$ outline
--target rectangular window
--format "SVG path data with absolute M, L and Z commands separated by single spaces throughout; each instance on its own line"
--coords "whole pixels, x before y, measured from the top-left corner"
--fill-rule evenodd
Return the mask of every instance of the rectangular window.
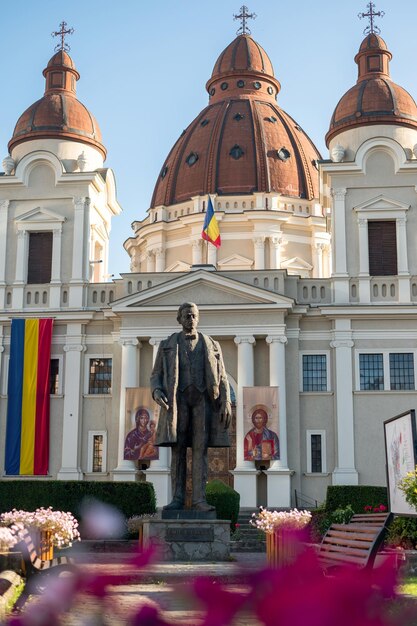
M 413 353 L 390 353 L 389 357 L 390 377 L 390 386 L 391 390 L 404 390 L 415 389 L 414 374 L 414 357 Z
M 384 377 L 383 354 L 359 354 L 360 384 L 360 390 L 384 390 Z
M 60 390 L 59 369 L 59 358 L 51 358 L 50 363 L 50 395 L 59 395 Z
M 102 394 L 111 394 L 112 364 L 112 358 L 93 358 L 89 360 L 89 378 L 88 393 L 93 395 Z
M 302 376 L 303 384 L 302 389 L 304 392 L 313 391 L 327 391 L 327 359 L 325 354 L 302 354 Z
M 29 239 L 28 266 L 28 276 L 27 280 L 28 284 L 41 284 L 50 283 L 51 278 L 52 256 L 52 249 L 53 237 L 52 232 L 29 232 Z
M 397 256 L 396 233 L 396 221 L 386 221 L 368 220 L 368 235 L 369 257 L 369 272 L 371 276 L 397 275 Z
M 306 434 L 307 436 L 307 473 L 312 473 L 321 474 L 327 472 L 326 447 L 325 430 L 307 430 Z
M 322 473 L 322 438 L 321 434 L 311 434 L 311 473 Z
M 107 461 L 107 431 L 88 431 L 88 450 L 87 469 L 87 473 L 103 473 L 107 471 L 106 465 Z
M 93 448 L 92 471 L 93 473 L 98 472 L 103 472 L 103 435 L 97 434 L 93 436 Z

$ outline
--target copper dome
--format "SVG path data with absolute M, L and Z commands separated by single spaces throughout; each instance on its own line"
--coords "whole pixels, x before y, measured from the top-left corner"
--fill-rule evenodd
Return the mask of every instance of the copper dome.
M 8 145 L 10 153 L 16 145 L 29 140 L 43 138 L 53 138 L 74 140 L 96 147 L 106 158 L 106 150 L 102 142 L 101 132 L 97 122 L 90 112 L 76 97 L 76 82 L 80 77 L 70 56 L 65 51 L 60 50 L 51 58 L 43 72 L 46 80 L 45 94 L 42 98 L 33 104 L 19 117 L 14 130 L 13 136 Z
M 411 95 L 404 89 L 393 82 L 390 77 L 389 65 L 392 55 L 388 50 L 385 41 L 374 33 L 370 33 L 363 41 L 354 61 L 358 64 L 358 79 L 356 85 L 346 92 L 337 105 L 332 117 L 329 130 L 326 136 L 326 146 L 337 135 L 346 130 L 363 125 L 382 124 L 390 124 L 401 125 L 417 129 L 417 106 Z
M 219 57 L 206 87 L 210 95 L 209 105 L 202 111 L 181 135 L 170 152 L 160 172 L 152 198 L 151 207 L 179 203 L 197 195 L 214 194 L 250 194 L 254 192 L 276 192 L 288 196 L 310 199 L 318 196 L 318 173 L 314 164 L 320 155 L 311 141 L 298 124 L 276 104 L 275 100 L 281 86 L 274 76 L 271 62 L 263 49 L 249 35 L 240 35 L 229 45 Z

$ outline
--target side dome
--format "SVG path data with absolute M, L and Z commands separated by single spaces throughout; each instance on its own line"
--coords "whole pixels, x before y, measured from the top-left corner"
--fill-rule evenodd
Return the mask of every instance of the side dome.
M 417 106 L 411 95 L 403 88 L 392 81 L 390 76 L 389 65 L 392 55 L 383 39 L 374 33 L 369 33 L 362 42 L 358 53 L 355 57 L 355 61 L 358 65 L 358 79 L 356 84 L 343 95 L 336 107 L 332 117 L 329 129 L 326 135 L 326 145 L 339 134 L 344 131 L 358 126 L 378 124 L 395 124 L 417 129 Z
M 104 158 L 106 157 L 106 150 L 102 142 L 101 132 L 98 124 L 94 117 L 89 111 L 76 97 L 76 82 L 80 77 L 70 56 L 64 51 L 60 49 L 49 61 L 43 72 L 46 80 L 46 84 L 44 96 L 29 107 L 18 119 L 11 139 L 8 144 L 9 152 L 20 143 L 36 139 L 48 139 L 53 138 L 74 140 L 94 147 L 99 150 Z
M 175 204 L 199 195 L 251 194 L 255 192 L 277 192 L 286 196 L 309 199 L 317 198 L 319 194 L 316 161 L 321 158 L 313 143 L 296 122 L 277 105 L 276 98 L 281 86 L 273 74 L 272 64 L 263 49 L 247 34 L 237 37 L 217 59 L 212 75 L 206 86 L 210 97 L 208 106 L 199 114 L 178 139 L 164 163 L 157 181 L 150 207 Z

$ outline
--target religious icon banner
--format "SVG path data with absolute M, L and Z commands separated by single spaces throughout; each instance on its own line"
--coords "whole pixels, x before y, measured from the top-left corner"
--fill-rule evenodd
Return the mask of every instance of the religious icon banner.
M 244 439 L 244 459 L 254 461 L 267 461 L 280 459 L 279 430 L 278 399 L 278 387 L 243 387 L 243 394 L 244 430 L 245 434 Z
M 124 449 L 124 460 L 155 460 L 159 458 L 159 449 L 155 444 L 156 431 L 159 415 L 159 407 L 152 398 L 151 392 L 150 388 L 126 388 L 126 406 L 125 429 L 126 435 Z

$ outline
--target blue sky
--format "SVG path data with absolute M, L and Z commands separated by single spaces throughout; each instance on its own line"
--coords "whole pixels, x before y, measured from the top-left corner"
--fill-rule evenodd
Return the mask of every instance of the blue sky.
M 237 0 L 185 0 L 149 2 L 140 0 L 74 0 L 65 3 L 60 0 L 2 0 L 0 23 L 0 54 L 2 61 L 2 86 L 0 102 L 0 162 L 7 153 L 7 145 L 18 117 L 33 102 L 43 95 L 44 86 L 42 71 L 53 53 L 56 42 L 50 37 L 63 19 L 76 31 L 68 40 L 71 46 L 71 55 L 81 76 L 77 86 L 77 96 L 91 111 L 99 122 L 108 152 L 106 165 L 115 171 L 119 201 L 125 212 L 112 221 L 110 271 L 116 275 L 129 269 L 129 259 L 122 246 L 123 242 L 131 233 L 130 222 L 145 217 L 157 177 L 168 152 L 179 135 L 208 102 L 205 86 L 217 57 L 235 36 L 239 23 L 232 20 L 242 4 Z M 323 140 L 333 111 L 342 94 L 356 82 L 357 67 L 353 59 L 361 43 L 367 20 L 358 20 L 358 13 L 367 10 L 365 0 L 248 0 L 249 11 L 257 13 L 257 18 L 249 23 L 253 36 L 269 55 L 282 88 L 277 103 L 298 121 L 324 156 L 328 156 Z M 417 4 L 416 0 L 375 0 L 376 9 L 385 11 L 385 18 L 375 20 L 393 56 L 391 64 L 391 78 L 417 98 Z

